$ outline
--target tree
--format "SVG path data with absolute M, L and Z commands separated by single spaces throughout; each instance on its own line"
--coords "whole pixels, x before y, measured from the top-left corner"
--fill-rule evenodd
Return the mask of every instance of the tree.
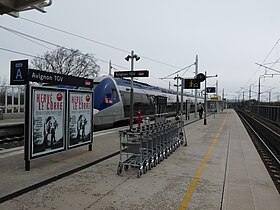
M 82 54 L 79 50 L 67 49 L 62 47 L 50 52 L 48 51 L 42 56 L 35 58 L 31 61 L 32 68 L 39 70 L 57 73 L 66 75 L 70 75 L 80 77 L 92 78 L 98 75 L 100 68 L 96 63 L 96 59 L 95 59 L 93 54 Z

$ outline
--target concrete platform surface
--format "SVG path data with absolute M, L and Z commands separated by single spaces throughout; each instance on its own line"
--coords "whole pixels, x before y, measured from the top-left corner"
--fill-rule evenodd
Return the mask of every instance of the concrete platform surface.
M 207 125 L 203 125 L 203 120 L 196 121 L 185 128 L 187 134 L 188 146 L 181 146 L 170 156 L 140 178 L 137 178 L 137 172 L 136 168 L 131 168 L 120 175 L 116 174 L 119 156 L 115 156 L 107 160 L 46 185 L 0 204 L 0 209 L 109 209 L 212 209 L 239 210 L 262 209 L 279 210 L 280 202 L 280 197 L 256 151 L 247 133 L 236 114 L 233 110 L 224 110 L 224 112 L 207 117 Z M 98 133 L 95 138 L 93 152 L 88 152 L 86 147 L 33 160 L 31 164 L 31 171 L 24 171 L 23 153 L 10 156 L 0 156 L 1 171 L 0 192 L 1 197 L 20 189 L 27 187 L 76 167 L 98 159 L 119 150 L 119 141 L 117 129 Z

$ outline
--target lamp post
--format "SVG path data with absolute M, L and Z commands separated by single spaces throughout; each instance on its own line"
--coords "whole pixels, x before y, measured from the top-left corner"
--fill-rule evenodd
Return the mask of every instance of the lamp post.
M 258 114 L 259 116 L 260 108 L 260 97 L 261 93 L 260 86 L 260 80 L 262 76 L 264 78 L 268 75 L 260 75 L 259 77 L 258 92 Z M 269 75 L 273 77 L 273 74 Z
M 195 89 L 195 107 L 194 118 L 197 118 L 197 89 Z M 198 55 L 196 55 L 195 68 L 195 79 L 197 77 L 198 71 Z
M 207 78 L 216 77 L 218 77 L 218 75 L 212 76 L 207 76 L 207 72 L 205 70 L 205 84 L 204 99 L 204 108 L 205 106 L 204 115 L 204 125 L 207 125 L 207 121 L 206 117 L 207 111 L 207 102 L 206 98 L 207 88 L 207 84 L 206 86 L 207 82 L 206 84 Z
M 173 79 L 178 81 L 177 82 L 176 85 L 173 86 L 177 87 L 176 103 L 176 115 L 180 114 L 179 113 L 179 88 L 180 84 L 179 86 L 179 80 L 182 78 L 178 76 L 180 75 L 176 74 L 178 75 Z
M 251 91 L 251 86 L 254 86 L 254 84 L 250 84 L 249 89 L 249 102 L 251 99 L 251 95 L 252 89 Z
M 207 85 L 206 87 L 207 76 L 207 72 L 205 70 L 205 84 L 204 99 L 204 108 L 205 106 L 204 110 L 205 108 L 204 113 L 204 125 L 207 125 L 206 115 L 207 109 L 206 94 L 207 90 L 206 92 Z
M 261 93 L 260 86 L 260 81 L 261 77 L 265 78 L 265 77 L 269 76 L 273 77 L 273 74 L 268 74 L 264 75 L 260 75 L 259 78 L 258 91 L 258 102 L 260 105 L 260 97 Z
M 260 90 L 260 81 L 261 77 L 265 78 L 265 75 L 260 75 L 259 77 L 258 90 L 258 105 L 260 102 L 260 93 L 261 95 Z
M 133 120 L 134 106 L 133 91 L 134 93 L 133 88 L 133 77 L 131 77 L 131 82 L 130 99 L 130 131 L 133 127 Z M 131 51 L 131 55 L 129 55 L 124 59 L 127 61 L 131 60 L 131 72 L 133 72 L 134 64 L 134 58 L 137 61 L 141 58 L 135 54 L 134 55 L 134 51 Z

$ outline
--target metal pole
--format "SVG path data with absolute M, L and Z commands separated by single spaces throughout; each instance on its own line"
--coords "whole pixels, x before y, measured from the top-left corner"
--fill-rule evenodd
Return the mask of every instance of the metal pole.
M 109 64 L 109 75 L 112 75 L 111 70 L 112 70 L 111 61 L 110 59 Z
M 260 77 L 262 76 L 259 76 L 259 80 L 258 89 L 258 101 L 260 104 L 260 93 L 261 95 L 260 90 Z
M 251 100 L 251 84 L 249 87 L 249 100 Z
M 179 101 L 179 77 L 178 73 L 176 77 L 177 83 L 177 91 L 176 106 L 176 115 L 178 115 L 179 109 L 179 103 L 178 105 Z
M 258 89 L 258 111 L 257 112 L 259 116 L 260 102 L 260 93 L 261 95 L 260 90 L 260 77 L 262 76 L 259 76 L 259 80 Z
M 18 90 L 17 88 L 18 94 L 18 113 L 20 113 L 20 97 L 21 89 L 18 85 Z
M 24 144 L 24 153 L 25 165 L 25 169 L 26 171 L 30 171 L 30 149 L 29 132 L 29 114 L 30 90 L 30 86 L 29 81 L 25 87 L 25 102 L 24 100 L 25 106 L 24 113 L 25 117 L 24 132 L 24 139 L 25 143 Z
M 195 109 L 194 118 L 197 118 L 197 89 L 195 89 Z M 196 55 L 195 68 L 195 79 L 197 77 L 198 71 L 198 55 Z
M 12 103 L 11 101 L 12 105 L 12 113 L 14 113 L 14 106 L 15 108 L 14 103 L 15 94 L 14 91 L 14 86 L 12 86 Z
M 5 86 L 5 112 L 7 115 L 8 111 L 8 88 L 9 87 Z
M 207 121 L 206 116 L 207 108 L 206 93 L 207 92 L 206 89 L 207 73 L 205 70 L 205 84 L 204 99 L 204 125 L 207 125 Z
M 181 121 L 183 121 L 183 78 L 181 78 Z
M 130 99 L 130 129 L 134 128 L 133 127 L 133 120 L 134 106 L 133 91 L 133 77 L 131 77 L 131 84 Z M 131 51 L 131 72 L 133 72 L 134 58 L 134 51 Z
M 219 94 L 218 89 L 218 80 L 216 80 L 216 95 L 218 98 L 218 92 Z

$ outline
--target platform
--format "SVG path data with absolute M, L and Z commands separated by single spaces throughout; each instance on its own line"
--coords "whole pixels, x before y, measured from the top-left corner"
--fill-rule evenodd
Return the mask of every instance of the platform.
M 6 119 L 0 120 L 0 127 L 13 126 L 20 125 L 24 123 L 24 118 L 17 118 L 13 119 Z
M 90 167 L 43 186 L 0 204 L 0 209 L 208 209 L 243 210 L 263 209 L 278 210 L 280 205 L 280 197 L 254 146 L 236 113 L 232 110 L 224 110 L 224 112 L 207 117 L 207 125 L 203 125 L 203 120 L 199 120 L 187 126 L 185 130 L 187 134 L 188 146 L 181 146 L 176 151 L 154 168 L 138 179 L 136 169 L 131 168 L 120 175 L 115 174 L 120 156 L 117 155 Z M 2 198 L 17 191 L 59 175 L 77 167 L 82 166 L 119 150 L 119 141 L 117 129 L 96 133 L 92 152 L 87 151 L 87 147 L 71 150 L 65 153 L 56 154 L 31 161 L 31 171 L 25 171 L 22 150 L 14 151 L 14 153 L 0 153 L 1 175 L 0 185 L 1 189 L 0 196 Z M 185 122 L 194 121 L 192 119 Z

